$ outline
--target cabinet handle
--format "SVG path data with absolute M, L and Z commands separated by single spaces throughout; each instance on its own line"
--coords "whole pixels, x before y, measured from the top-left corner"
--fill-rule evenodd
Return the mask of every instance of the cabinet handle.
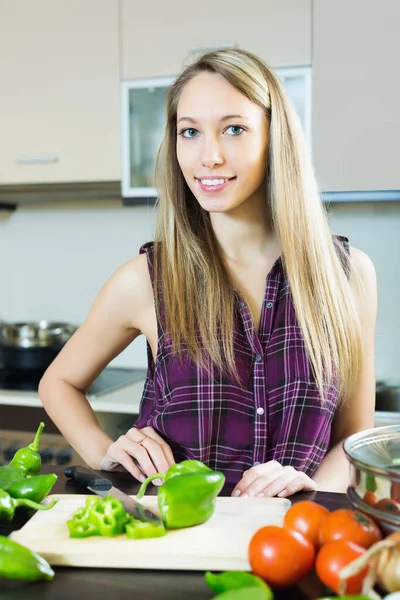
M 55 156 L 29 156 L 27 157 L 18 158 L 15 160 L 15 164 L 23 165 L 30 164 L 50 164 L 55 163 L 59 161 L 59 157 Z

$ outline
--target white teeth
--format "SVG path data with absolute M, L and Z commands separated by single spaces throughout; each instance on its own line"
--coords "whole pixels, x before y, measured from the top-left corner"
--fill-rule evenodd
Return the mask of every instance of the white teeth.
M 202 179 L 200 180 L 203 185 L 214 186 L 219 185 L 221 185 L 230 179 L 229 178 L 227 179 L 220 178 L 222 179 Z

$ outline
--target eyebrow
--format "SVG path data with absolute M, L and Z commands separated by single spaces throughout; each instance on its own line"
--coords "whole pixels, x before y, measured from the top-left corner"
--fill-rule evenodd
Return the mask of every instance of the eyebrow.
M 232 115 L 227 115 L 221 118 L 220 120 L 221 122 L 224 121 L 229 120 L 235 118 L 246 119 L 248 118 L 237 114 L 230 114 Z M 180 123 L 179 122 L 184 120 L 188 121 L 192 123 L 197 123 L 197 120 L 191 117 L 182 117 L 176 122 Z

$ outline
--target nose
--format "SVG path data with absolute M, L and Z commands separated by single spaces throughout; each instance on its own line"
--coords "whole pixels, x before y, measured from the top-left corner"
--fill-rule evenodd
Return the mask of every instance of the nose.
M 223 164 L 224 160 L 222 151 L 221 146 L 217 138 L 215 136 L 206 138 L 202 149 L 202 166 L 212 169 L 214 166 Z

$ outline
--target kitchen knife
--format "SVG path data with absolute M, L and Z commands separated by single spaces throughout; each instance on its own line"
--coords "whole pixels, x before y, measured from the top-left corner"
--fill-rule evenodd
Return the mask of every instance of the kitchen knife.
M 64 472 L 65 476 L 73 480 L 77 483 L 85 487 L 96 494 L 103 497 L 109 495 L 120 500 L 123 505 L 126 512 L 132 515 L 137 520 L 150 522 L 156 525 L 161 525 L 162 521 L 157 515 L 114 486 L 111 481 L 100 476 L 89 468 L 78 466 L 71 466 L 66 468 Z

